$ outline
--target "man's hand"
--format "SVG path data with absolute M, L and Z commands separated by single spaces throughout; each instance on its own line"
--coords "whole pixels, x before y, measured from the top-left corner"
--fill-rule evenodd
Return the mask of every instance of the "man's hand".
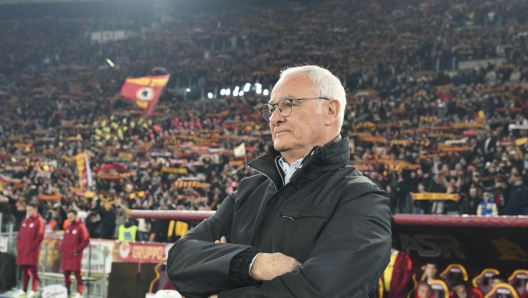
M 220 240 L 217 240 L 213 243 L 227 243 L 227 238 L 224 236 L 222 236 Z
M 213 295 L 209 296 L 209 298 L 218 298 L 218 296 L 216 295 Z
M 258 281 L 264 281 L 271 280 L 286 273 L 293 271 L 297 266 L 302 266 L 302 263 L 295 259 L 289 256 L 285 255 L 281 253 L 262 253 L 257 256 L 251 270 L 251 274 L 252 278 Z
M 279 276 L 292 271 L 298 266 L 302 266 L 302 263 L 295 259 L 289 256 L 285 255 L 281 253 L 260 253 L 255 260 L 255 261 L 251 270 L 251 275 L 254 280 L 260 281 L 271 280 Z M 213 242 L 219 244 L 223 243 L 227 243 L 227 238 L 223 235 L 220 239 Z

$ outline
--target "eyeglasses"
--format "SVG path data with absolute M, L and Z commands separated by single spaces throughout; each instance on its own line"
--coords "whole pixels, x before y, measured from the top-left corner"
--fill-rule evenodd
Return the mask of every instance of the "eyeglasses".
M 274 111 L 278 108 L 280 113 L 283 117 L 286 117 L 290 115 L 292 111 L 293 101 L 309 100 L 318 99 L 330 100 L 329 98 L 323 97 L 316 97 L 314 98 L 296 98 L 288 99 L 290 98 L 285 98 L 281 100 L 276 104 L 272 104 L 268 103 L 263 105 L 261 109 L 261 111 L 263 116 L 266 121 L 270 121 L 272 115 Z

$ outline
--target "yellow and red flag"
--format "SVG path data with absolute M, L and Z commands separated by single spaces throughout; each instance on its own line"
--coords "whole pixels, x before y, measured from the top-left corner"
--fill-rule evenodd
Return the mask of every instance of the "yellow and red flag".
M 123 85 L 120 93 L 122 97 L 135 101 L 137 105 L 145 111 L 148 116 L 153 112 L 161 94 L 170 77 L 170 73 L 165 75 L 153 76 L 149 76 L 137 78 L 127 78 Z
M 89 189 L 93 184 L 92 175 L 91 170 L 89 165 L 88 154 L 86 153 L 80 153 L 75 156 L 74 159 L 75 160 L 78 172 L 79 180 L 79 186 L 83 189 Z

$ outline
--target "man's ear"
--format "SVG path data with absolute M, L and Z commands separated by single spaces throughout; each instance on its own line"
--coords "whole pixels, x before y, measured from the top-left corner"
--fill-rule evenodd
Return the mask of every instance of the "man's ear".
M 335 122 L 338 121 L 338 116 L 340 112 L 340 102 L 337 100 L 329 100 L 328 103 L 327 109 L 324 111 L 326 112 L 325 119 L 325 126 L 329 126 Z

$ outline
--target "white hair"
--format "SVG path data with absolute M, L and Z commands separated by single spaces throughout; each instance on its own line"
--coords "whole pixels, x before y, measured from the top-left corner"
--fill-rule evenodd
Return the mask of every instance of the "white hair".
M 339 79 L 329 71 L 327 69 L 314 65 L 308 65 L 304 66 L 300 66 L 287 68 L 280 72 L 280 78 L 292 75 L 303 74 L 307 76 L 313 83 L 315 87 L 315 91 L 318 97 L 323 97 L 331 99 L 336 99 L 340 104 L 340 109 L 338 112 L 338 127 L 340 131 L 344 120 L 344 114 L 346 103 L 346 92 Z M 322 109 L 323 100 L 321 100 L 319 105 Z

